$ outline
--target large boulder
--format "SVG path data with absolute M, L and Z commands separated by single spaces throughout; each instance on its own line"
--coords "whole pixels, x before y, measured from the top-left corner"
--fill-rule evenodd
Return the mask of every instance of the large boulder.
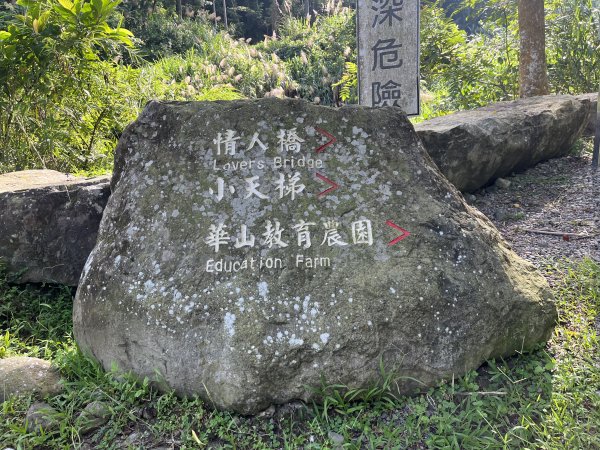
M 61 392 L 63 388 L 60 375 L 57 369 L 53 367 L 49 361 L 43 360 L 38 358 L 17 356 L 0 359 L 0 403 L 15 395 L 28 395 L 35 394 L 42 398 L 46 396 L 56 395 Z
M 442 172 L 460 191 L 471 192 L 491 183 L 496 179 L 528 168 L 540 162 L 568 154 L 587 123 L 588 106 L 570 95 L 536 97 L 497 103 L 473 110 L 459 112 L 425 121 L 414 126 L 429 154 Z
M 588 136 L 594 136 L 596 131 L 598 112 L 598 93 L 590 93 L 586 94 L 576 95 L 577 100 L 581 101 L 587 109 L 587 116 L 585 120 L 585 127 L 583 131 L 583 135 Z
M 81 348 L 99 360 L 106 369 L 115 364 L 183 394 L 198 394 L 218 407 L 248 414 L 295 399 L 309 399 L 322 379 L 354 387 L 369 386 L 380 380 L 379 362 L 398 377 L 398 391 L 405 393 L 477 367 L 485 360 L 528 349 L 549 337 L 557 315 L 545 279 L 509 249 L 491 223 L 468 205 L 431 162 L 407 118 L 398 109 L 347 107 L 336 109 L 315 106 L 302 101 L 267 99 L 254 101 L 202 103 L 150 103 L 137 121 L 126 129 L 117 148 L 111 195 L 102 221 L 97 244 L 86 264 L 74 305 L 74 333 Z
M 97 233 L 104 208 L 110 194 L 109 177 L 99 177 L 90 179 L 78 178 L 50 170 L 29 170 L 0 175 L 0 260 L 6 264 L 9 272 L 20 274 L 17 281 L 24 282 L 49 282 L 76 286 L 86 260 L 95 244 Z

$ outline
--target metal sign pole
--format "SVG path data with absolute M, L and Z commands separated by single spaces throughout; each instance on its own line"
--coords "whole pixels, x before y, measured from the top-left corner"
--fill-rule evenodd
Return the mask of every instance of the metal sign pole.
M 595 170 L 598 168 L 600 149 L 600 88 L 599 90 L 597 107 L 596 116 L 596 128 L 594 142 L 592 161 L 592 166 Z
M 596 119 L 596 130 L 595 134 L 592 161 L 592 167 L 597 170 L 599 161 L 600 147 L 600 88 L 599 86 L 598 100 L 597 104 Z M 595 11 L 596 24 L 598 29 L 598 33 L 597 42 L 600 47 L 600 0 L 595 0 L 593 3 Z

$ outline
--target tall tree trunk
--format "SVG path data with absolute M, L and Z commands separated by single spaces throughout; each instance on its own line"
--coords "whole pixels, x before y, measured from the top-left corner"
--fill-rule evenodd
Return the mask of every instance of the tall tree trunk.
M 273 37 L 275 37 L 283 20 L 284 15 L 280 4 L 278 0 L 272 0 L 270 12 L 270 18 Z
M 311 14 L 310 9 L 310 0 L 302 0 L 303 7 L 304 11 L 304 18 L 308 19 L 308 17 L 309 19 Z
M 544 0 L 519 0 L 518 5 L 518 14 L 520 45 L 520 65 L 519 69 L 520 89 L 520 97 L 528 97 L 549 94 L 545 48 L 545 31 L 544 8 Z
M 183 16 L 182 7 L 182 0 L 176 0 L 176 11 L 178 16 L 181 21 Z
M 228 26 L 227 9 L 226 0 L 223 0 L 223 6 L 224 24 L 224 25 L 227 30 Z

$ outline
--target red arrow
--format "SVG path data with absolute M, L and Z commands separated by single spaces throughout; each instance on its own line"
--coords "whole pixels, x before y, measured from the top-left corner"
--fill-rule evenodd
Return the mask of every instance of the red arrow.
M 316 131 L 330 139 L 328 142 L 321 146 L 316 149 L 317 154 L 322 152 L 329 146 L 337 142 L 337 140 L 333 135 L 328 132 L 324 130 L 319 128 L 315 128 Z
M 400 231 L 402 234 L 388 243 L 388 246 L 392 246 L 403 240 L 408 237 L 411 233 L 392 222 L 392 221 L 388 220 L 385 224 L 395 229 Z
M 318 194 L 318 198 L 324 196 L 328 194 L 339 187 L 339 185 L 333 181 L 329 179 L 323 175 L 319 173 L 316 173 L 317 178 L 331 185 L 331 187 L 323 191 Z

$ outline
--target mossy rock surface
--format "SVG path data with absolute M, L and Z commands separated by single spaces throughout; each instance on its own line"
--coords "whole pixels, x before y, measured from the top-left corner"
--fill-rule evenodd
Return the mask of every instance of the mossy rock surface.
M 415 127 L 429 154 L 447 179 L 462 192 L 473 192 L 480 188 L 493 183 L 497 178 L 523 171 L 541 162 L 554 158 L 566 156 L 590 121 L 592 104 L 589 96 L 548 95 L 496 103 L 477 109 L 458 112 L 419 123 Z
M 380 380 L 380 363 L 398 375 L 398 389 L 404 393 L 474 369 L 486 359 L 528 349 L 549 337 L 556 319 L 556 311 L 545 279 L 509 249 L 491 223 L 481 213 L 469 207 L 431 161 L 406 117 L 398 109 L 349 107 L 333 109 L 293 100 L 268 99 L 253 101 L 201 103 L 150 103 L 136 122 L 127 128 L 118 145 L 111 194 L 100 228 L 98 242 L 86 264 L 74 305 L 75 334 L 79 345 L 109 369 L 115 362 L 119 367 L 153 379 L 181 394 L 198 394 L 220 408 L 251 414 L 294 399 L 309 399 L 322 379 L 355 387 L 369 386 Z M 283 167 L 278 158 L 289 160 Z
M 17 356 L 0 359 L 0 404 L 13 396 L 25 396 L 33 394 L 40 398 L 56 395 L 61 392 L 63 388 L 61 378 L 57 369 L 48 361 L 37 358 Z
M 77 286 L 84 265 L 95 244 L 100 221 L 110 193 L 109 177 L 80 178 L 50 170 L 27 170 L 0 175 L 0 259 L 4 262 L 9 273 L 16 276 L 16 282 L 53 283 Z

